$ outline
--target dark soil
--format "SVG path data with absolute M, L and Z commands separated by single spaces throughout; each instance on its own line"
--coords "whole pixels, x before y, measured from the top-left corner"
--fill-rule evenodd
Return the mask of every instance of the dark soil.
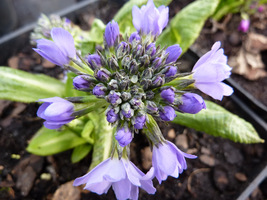
M 188 169 L 183 172 L 178 179 L 170 177 L 160 185 L 154 179 L 154 184 L 157 189 L 156 195 L 149 195 L 140 189 L 139 199 L 164 199 L 168 200 L 179 199 L 196 199 L 201 200 L 218 199 L 227 200 L 236 199 L 266 164 L 267 156 L 267 150 L 265 144 L 238 144 L 228 140 L 220 138 L 216 138 L 200 132 L 174 124 L 166 125 L 160 124 L 161 129 L 166 139 L 170 140 L 178 146 L 181 150 L 198 156 L 198 159 L 187 159 Z M 0 154 L 0 199 L 13 199 L 18 200 L 23 199 L 27 200 L 36 199 L 59 199 L 56 195 L 56 190 L 65 184 L 86 173 L 90 164 L 91 154 L 77 164 L 72 164 L 70 160 L 71 150 L 56 155 L 45 157 L 33 156 L 26 152 L 26 148 L 29 141 L 34 134 L 42 125 L 42 120 L 36 117 L 36 112 L 39 106 L 37 103 L 27 104 L 4 101 L 0 101 L 0 145 L 1 149 Z M 36 57 L 35 53 L 31 51 L 31 47 L 27 47 L 21 54 L 16 56 L 19 58 L 17 68 L 34 73 L 44 73 L 59 78 L 63 77 L 61 68 L 57 67 L 46 68 L 42 67 L 43 61 Z M 131 159 L 139 168 L 145 172 L 148 170 L 151 163 L 147 157 L 147 151 L 148 144 L 141 133 L 135 136 L 132 146 Z M 79 188 L 72 197 L 60 198 L 75 200 L 96 200 L 115 199 L 113 192 L 110 188 L 109 193 L 100 196 L 83 190 Z M 267 199 L 266 188 L 267 184 L 265 180 L 253 193 L 249 199 Z M 238 114 L 240 112 L 235 107 L 230 98 L 225 98 L 222 105 L 231 111 Z M 171 16 L 177 10 L 186 5 L 187 1 L 181 1 L 181 5 L 175 1 L 170 5 L 171 11 Z M 251 90 L 253 90 L 263 93 L 258 85 Z M 86 17 L 84 15 L 79 17 L 77 21 L 82 22 Z M 23 62 L 26 58 L 30 60 L 27 65 Z M 207 41 L 207 48 L 209 49 L 213 43 L 212 40 L 210 46 Z M 108 16 L 104 22 L 108 22 Z M 188 62 L 183 59 L 182 63 Z M 109 10 L 104 6 L 104 10 Z M 115 13 L 115 8 L 111 11 Z M 73 197 L 78 194 L 78 198 Z M 44 177 L 49 174 L 48 178 Z M 65 190 L 66 193 L 70 191 Z

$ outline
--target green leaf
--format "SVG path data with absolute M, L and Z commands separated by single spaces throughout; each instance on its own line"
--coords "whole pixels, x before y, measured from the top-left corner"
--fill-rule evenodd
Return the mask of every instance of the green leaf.
M 115 21 L 118 22 L 120 28 L 120 32 L 124 35 L 126 32 L 128 35 L 136 31 L 132 23 L 132 7 L 135 5 L 139 7 L 147 3 L 147 0 L 130 0 L 118 11 L 114 18 Z M 164 5 L 166 6 L 170 4 L 172 0 L 154 0 L 154 3 L 156 7 L 158 7 L 162 5 Z
M 91 150 L 92 149 L 92 145 L 90 144 L 85 143 L 85 144 L 80 145 L 74 148 L 74 149 L 71 156 L 71 161 L 72 163 L 76 163 L 78 162 L 88 155 L 88 154 Z
M 221 0 L 217 8 L 212 17 L 213 18 L 216 20 L 219 20 L 224 16 L 230 13 L 235 13 L 240 12 L 240 8 L 244 3 L 245 0 L 223 0 L 222 2 Z
M 110 126 L 107 121 L 104 113 L 98 114 L 100 113 L 90 113 L 89 116 L 93 123 L 95 128 L 94 129 L 94 137 L 93 156 L 92 161 L 90 167 L 91 170 L 101 162 L 110 157 L 112 142 L 113 137 L 115 129 Z
M 42 74 L 31 74 L 20 70 L 14 69 L 7 67 L 0 67 L 0 99 L 24 102 L 35 102 L 39 99 L 51 97 L 56 96 L 63 97 L 65 93 L 64 84 L 58 80 Z
M 258 135 L 256 131 L 250 123 L 226 110 L 220 106 L 214 103 L 209 101 L 205 101 L 206 103 L 207 109 L 202 111 L 197 114 L 188 114 L 176 113 L 177 115 L 173 122 L 182 125 L 201 131 L 214 136 L 218 136 L 232 140 L 235 142 L 246 143 L 258 143 L 265 142 Z
M 51 130 L 44 127 L 37 132 L 30 142 L 26 150 L 31 153 L 42 156 L 52 155 L 58 153 L 62 152 L 69 149 L 73 148 L 82 144 L 87 143 L 87 142 L 84 138 L 78 137 L 75 133 L 68 129 L 65 129 L 61 131 Z
M 92 137 L 92 133 L 94 129 L 94 123 L 92 121 L 88 121 L 85 125 L 83 131 L 82 129 L 81 135 L 83 138 L 87 140 L 87 142 L 92 144 L 94 143 L 94 139 Z
M 164 30 L 157 40 L 157 44 L 169 46 L 175 44 L 180 44 L 184 54 L 188 49 L 198 37 L 207 18 L 211 16 L 214 12 L 220 0 L 199 0 L 195 1 L 184 8 L 170 21 L 169 27 Z

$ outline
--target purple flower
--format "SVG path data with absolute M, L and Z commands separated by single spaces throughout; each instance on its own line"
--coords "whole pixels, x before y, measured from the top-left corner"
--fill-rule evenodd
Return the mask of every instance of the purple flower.
M 139 191 L 137 187 L 140 187 L 150 194 L 154 194 L 156 190 L 153 186 L 152 180 L 149 178 L 135 166 L 132 162 L 127 159 L 121 158 L 120 160 L 116 158 L 109 158 L 104 161 L 97 166 L 91 171 L 85 175 L 79 178 L 75 179 L 73 185 L 78 186 L 84 184 L 86 184 L 84 188 L 85 189 L 100 195 L 108 192 L 109 188 L 112 186 L 117 199 L 120 200 L 130 199 L 137 200 Z
M 116 105 L 120 104 L 122 101 L 120 98 L 121 94 L 120 96 L 120 93 L 115 92 L 112 90 L 109 94 L 107 98 L 107 99 L 111 104 Z
M 108 122 L 112 123 L 116 122 L 119 118 L 119 115 L 115 113 L 115 110 L 114 109 L 110 109 L 106 114 L 107 120 Z
M 231 67 L 227 65 L 227 58 L 224 54 L 224 53 L 223 49 L 219 49 L 221 45 L 221 43 L 220 42 L 216 42 L 212 47 L 212 49 L 200 58 L 197 62 L 193 68 L 192 73 L 193 71 L 193 79 L 195 79 L 195 83 L 194 84 L 196 88 L 214 98 L 215 99 L 221 100 L 224 96 L 228 96 L 232 94 L 233 93 L 233 89 L 229 86 L 224 83 L 222 83 L 223 80 L 229 78 L 231 73 Z
M 238 30 L 244 32 L 244 33 L 248 31 L 249 30 L 250 22 L 248 19 L 242 19 L 239 25 Z
M 177 67 L 173 66 L 169 66 L 165 67 L 170 69 L 165 73 L 165 77 L 171 77 L 176 75 L 177 71 Z
M 98 79 L 99 80 L 103 82 L 107 82 L 108 81 L 110 77 L 107 71 L 103 70 L 98 70 L 96 75 Z
M 117 23 L 113 20 L 107 24 L 104 35 L 105 40 L 108 47 L 113 47 L 115 44 L 118 37 L 120 33 L 119 32 L 119 27 Z
M 97 97 L 104 97 L 104 96 L 106 92 L 107 88 L 101 84 L 96 85 L 93 89 L 93 94 Z
M 182 102 L 182 105 L 179 105 L 179 109 L 184 112 L 186 113 L 195 114 L 202 110 L 202 109 L 206 109 L 206 106 L 204 101 L 201 96 L 198 95 L 193 93 L 185 93 L 187 94 L 183 94 L 181 98 Z
M 119 145 L 123 147 L 129 144 L 132 140 L 132 133 L 128 127 L 123 127 L 118 129 L 117 130 L 115 135 L 115 139 L 118 141 Z
M 183 171 L 183 170 L 187 169 L 187 165 L 186 162 L 185 157 L 188 158 L 192 159 L 196 158 L 196 156 L 185 153 L 180 150 L 172 143 L 168 141 L 165 143 L 160 143 L 157 147 L 155 146 L 153 147 L 152 162 L 152 167 L 148 173 L 149 174 L 154 174 L 154 175 L 158 180 L 161 185 L 162 180 L 166 180 L 168 176 L 171 176 L 177 178 Z
M 165 100 L 170 103 L 173 103 L 175 99 L 175 94 L 173 90 L 174 89 L 169 88 L 164 90 L 163 90 L 160 95 L 161 95 L 161 97 Z
M 76 76 L 73 80 L 73 86 L 77 89 L 86 89 L 90 87 L 91 83 L 82 77 L 85 77 L 85 75 L 78 75 L 80 76 Z
M 179 57 L 181 55 L 182 51 L 181 47 L 177 44 L 170 46 L 165 50 L 166 55 L 168 52 L 169 54 L 166 60 L 166 64 L 173 62 L 177 62 L 176 61 Z
M 146 53 L 150 55 L 150 56 L 154 56 L 156 52 L 156 48 L 155 43 L 150 43 L 146 48 Z
M 44 123 L 44 126 L 49 129 L 55 129 L 59 128 L 65 124 L 66 124 L 73 120 L 76 117 L 71 116 L 74 110 L 74 105 L 68 101 L 59 97 L 53 97 L 51 98 L 41 99 L 38 101 L 44 102 L 39 108 L 37 112 L 37 116 L 46 120 Z
M 166 106 L 162 109 L 164 110 L 160 110 L 159 113 L 161 119 L 165 121 L 171 121 L 176 117 L 175 110 L 170 106 Z
M 158 69 L 158 68 L 162 63 L 162 59 L 159 57 L 158 57 L 154 59 L 152 65 L 154 69 Z
M 138 116 L 135 118 L 134 127 L 136 129 L 143 129 L 144 124 L 145 126 L 146 120 L 146 115 L 140 115 L 142 116 Z
M 260 5 L 257 10 L 259 11 L 257 12 L 263 12 L 264 10 L 264 6 L 262 5 Z
M 131 34 L 129 40 L 129 42 L 133 43 L 131 42 L 135 40 L 137 41 L 140 41 L 141 39 L 141 38 L 138 33 L 139 32 L 135 32 Z
M 100 67 L 102 65 L 101 63 L 101 59 L 99 55 L 97 54 L 91 54 L 87 56 L 87 60 L 90 65 L 94 68 Z
M 169 14 L 169 8 L 164 6 L 160 6 L 159 8 L 156 8 L 153 2 L 153 0 L 149 0 L 147 4 L 148 5 L 143 5 L 140 9 L 136 6 L 132 7 L 133 24 L 137 31 L 142 34 L 147 34 L 151 33 L 152 35 L 156 36 L 160 35 L 162 31 L 166 26 L 168 22 Z
M 53 63 L 59 66 L 63 66 L 69 64 L 70 58 L 75 58 L 76 56 L 76 51 L 74 43 L 74 40 L 71 34 L 67 31 L 62 28 L 53 28 L 51 31 L 51 36 L 53 41 L 52 41 L 45 39 L 41 39 L 36 41 L 37 43 L 37 48 L 33 48 L 34 52 L 35 51 L 43 57 Z
M 155 78 L 155 80 L 153 80 L 152 84 L 156 87 L 158 87 L 164 84 L 165 81 L 164 80 L 161 76 L 157 76 L 159 77 Z

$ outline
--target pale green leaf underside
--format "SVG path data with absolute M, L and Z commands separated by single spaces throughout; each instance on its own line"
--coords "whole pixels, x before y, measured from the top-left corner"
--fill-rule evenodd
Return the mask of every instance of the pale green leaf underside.
M 211 16 L 214 12 L 218 4 L 219 0 L 199 0 L 195 1 L 184 8 L 179 12 L 176 15 L 171 21 L 169 27 L 164 30 L 157 40 L 157 44 L 165 45 L 167 46 L 175 44 L 180 44 L 184 54 L 187 50 L 193 43 L 197 38 L 207 18 Z
M 92 161 L 90 167 L 91 170 L 101 162 L 110 157 L 112 142 L 113 135 L 114 131 L 107 121 L 105 115 L 105 113 L 93 113 L 93 112 L 89 114 L 89 116 L 92 121 L 94 125 L 94 132 L 93 130 L 94 136 L 94 141 Z
M 209 101 L 205 101 L 206 103 L 207 109 L 202 111 L 197 114 L 188 114 L 176 113 L 177 115 L 173 122 L 182 125 L 198 130 L 217 137 L 218 136 L 232 140 L 235 142 L 246 143 L 256 143 L 265 142 L 258 135 L 258 134 L 252 125 L 243 119 L 231 113 L 220 106 L 214 103 Z
M 60 81 L 45 75 L 39 74 L 31 74 L 20 70 L 14 69 L 7 67 L 0 67 L 0 99 L 2 99 L 23 102 L 35 102 L 39 99 L 57 96 L 60 97 L 64 96 L 65 90 L 64 83 L 60 82 Z
M 88 142 L 84 139 L 76 135 L 75 133 L 68 129 L 65 129 L 61 131 L 53 130 L 43 127 L 37 132 L 30 142 L 30 143 L 27 148 L 27 151 L 34 154 L 42 156 L 46 156 L 51 155 L 62 152 L 80 145 Z

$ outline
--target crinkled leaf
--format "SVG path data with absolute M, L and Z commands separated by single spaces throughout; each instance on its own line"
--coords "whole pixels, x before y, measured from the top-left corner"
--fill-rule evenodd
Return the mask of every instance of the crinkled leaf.
M 72 163 L 76 163 L 80 161 L 81 160 L 86 157 L 91 150 L 92 149 L 92 145 L 90 144 L 85 143 L 85 144 L 80 145 L 74 148 L 74 149 L 71 156 L 71 161 Z
M 105 113 L 98 113 L 94 112 L 96 113 L 90 113 L 89 116 L 92 121 L 94 125 L 94 137 L 93 156 L 92 161 L 90 167 L 91 170 L 101 162 L 108 158 L 110 155 L 112 143 L 112 140 L 114 132 L 114 128 L 111 127 L 108 123 L 104 114 Z
M 121 33 L 124 34 L 126 33 L 129 34 L 136 31 L 132 23 L 132 7 L 135 5 L 139 7 L 147 3 L 147 0 L 130 0 L 118 11 L 114 18 L 115 21 L 118 22 L 120 29 Z M 166 5 L 166 6 L 170 4 L 172 0 L 154 0 L 154 3 L 156 7 L 158 7 L 162 5 Z
M 27 151 L 34 154 L 42 156 L 46 156 L 51 155 L 62 152 L 69 149 L 73 148 L 82 144 L 87 143 L 85 139 L 78 136 L 75 133 L 68 129 L 64 129 L 61 131 L 53 130 L 42 127 L 35 135 L 30 142 L 30 143 L 27 148 Z
M 4 99 L 9 100 L 23 102 L 35 102 L 39 99 L 51 97 L 55 96 L 62 97 L 65 95 L 64 83 L 51 77 L 41 74 L 31 74 L 20 70 L 14 69 L 7 67 L 0 67 L 0 99 Z
M 184 54 L 188 49 L 198 37 L 207 18 L 211 16 L 214 12 L 220 0 L 199 0 L 195 1 L 184 8 L 170 21 L 169 27 L 165 29 L 158 39 L 157 44 L 165 45 L 170 46 L 168 45 L 178 44 L 180 45 Z
M 226 110 L 220 106 L 214 103 L 209 101 L 205 101 L 206 103 L 207 109 L 202 111 L 197 114 L 188 114 L 176 113 L 177 117 L 172 121 L 175 123 L 189 127 L 206 133 L 214 136 L 218 136 L 232 140 L 235 142 L 246 143 L 256 143 L 265 142 L 259 136 L 255 129 L 250 123 Z
M 81 135 L 83 138 L 87 140 L 87 142 L 93 144 L 94 142 L 94 138 L 93 140 L 92 135 L 94 128 L 94 124 L 91 120 L 87 122 L 84 127 L 81 133 Z

